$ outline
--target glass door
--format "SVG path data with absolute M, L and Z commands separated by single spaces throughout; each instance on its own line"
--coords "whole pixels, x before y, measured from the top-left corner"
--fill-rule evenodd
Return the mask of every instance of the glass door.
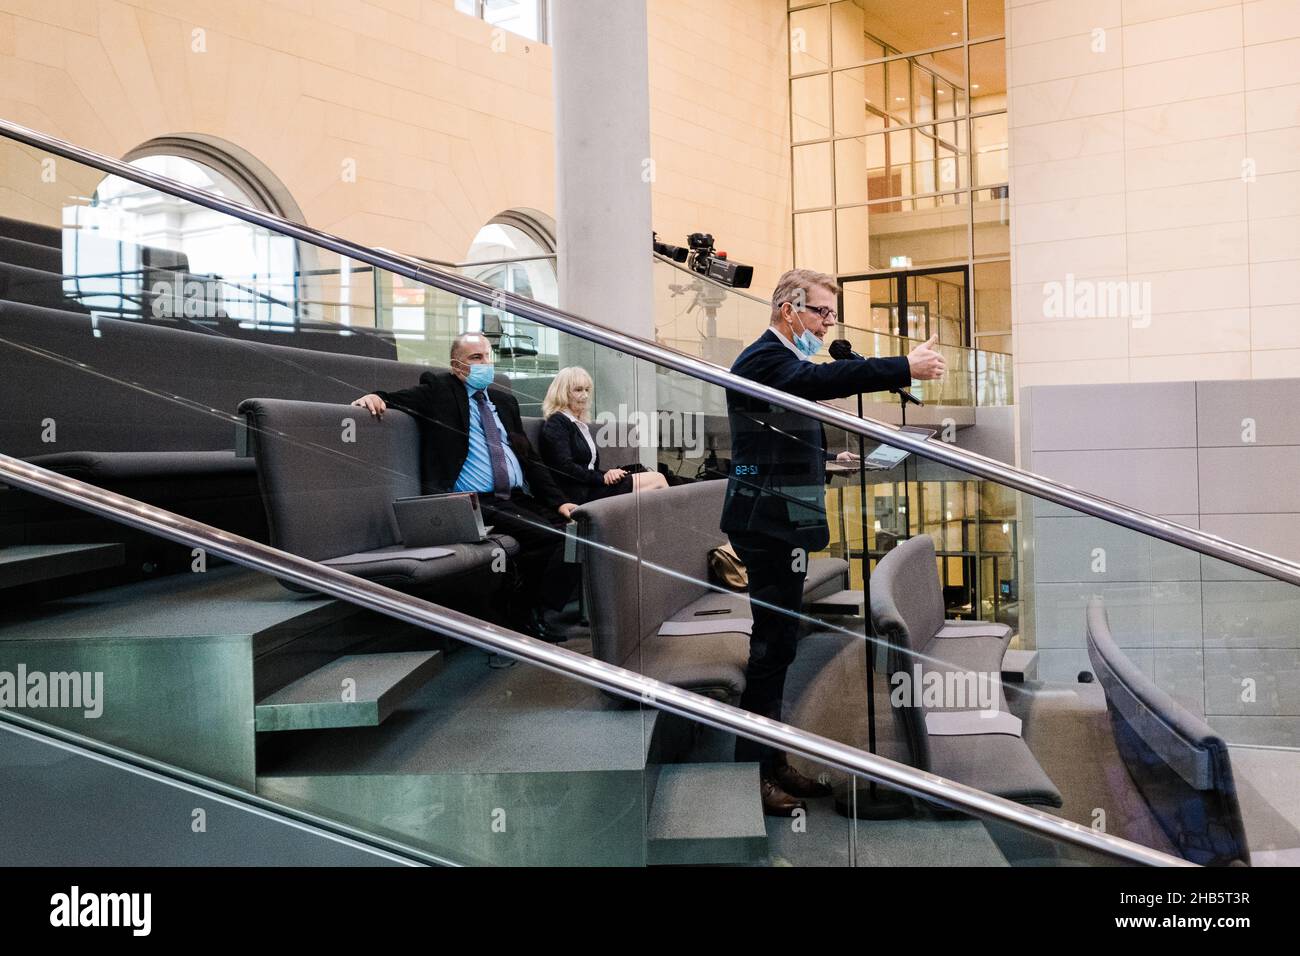
M 968 270 L 964 267 L 941 269 L 908 271 L 868 277 L 842 277 L 840 281 L 844 289 L 840 312 L 846 325 L 923 341 L 935 334 L 939 334 L 939 344 L 956 347 L 971 347 L 970 316 L 968 306 Z

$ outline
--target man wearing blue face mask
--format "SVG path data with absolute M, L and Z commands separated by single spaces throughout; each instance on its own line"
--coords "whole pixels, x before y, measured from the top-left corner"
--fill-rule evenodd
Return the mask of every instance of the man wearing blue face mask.
M 390 405 L 411 414 L 419 423 L 423 493 L 478 492 L 485 524 L 519 541 L 519 592 L 512 596 L 509 622 L 515 629 L 546 637 L 545 611 L 561 611 L 577 586 L 578 567 L 563 560 L 564 528 L 576 505 L 565 501 L 551 474 L 525 436 L 517 400 L 507 390 L 495 385 L 490 342 L 480 333 L 466 333 L 454 339 L 449 371 L 424 371 L 417 386 L 399 391 L 370 393 L 352 402 L 380 419 Z
M 757 714 L 780 721 L 786 671 L 794 660 L 808 555 L 825 548 L 829 539 L 824 500 L 826 443 L 822 424 L 801 414 L 733 392 L 728 392 L 728 410 L 732 436 L 732 466 L 720 525 L 747 569 L 753 621 L 745 688 L 739 705 Z M 924 380 L 941 378 L 945 366 L 932 338 L 905 356 L 811 363 L 835 321 L 838 287 L 829 275 L 797 268 L 782 275 L 773 295 L 770 327 L 734 361 L 732 373 L 808 400 L 827 400 L 908 386 L 913 378 Z M 829 795 L 829 788 L 798 773 L 777 750 L 738 737 L 736 760 L 760 763 L 761 794 L 766 814 L 788 817 L 803 806 L 803 798 Z

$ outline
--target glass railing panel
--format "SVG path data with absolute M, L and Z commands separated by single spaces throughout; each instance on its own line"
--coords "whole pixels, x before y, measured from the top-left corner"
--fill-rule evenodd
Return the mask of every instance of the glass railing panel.
M 1070 820 L 1202 863 L 1222 864 L 1237 860 L 1268 865 L 1300 844 L 1300 813 L 1277 785 L 1300 774 L 1300 732 L 1287 682 L 1300 666 L 1293 640 L 1277 637 L 1294 629 L 1297 594 L 1293 585 L 1233 568 L 1186 548 L 973 476 L 963 470 L 912 457 L 899 468 L 914 470 L 896 487 L 905 489 L 912 516 L 908 532 L 932 538 L 947 618 L 1005 622 L 1015 633 L 1003 665 L 1003 689 L 1011 712 L 1021 719 L 1024 740 L 1065 801 L 1058 812 Z M 873 573 L 890 553 L 873 554 Z M 1094 599 L 1106 610 L 1088 613 Z
M 978 349 L 974 351 L 975 375 L 975 384 L 977 395 L 977 404 L 981 406 L 1012 405 L 1015 393 L 1013 375 L 1014 364 L 1011 355 L 1001 352 Z
M 155 547 L 191 561 L 192 567 L 146 581 L 109 586 L 93 572 L 59 579 L 60 588 L 5 589 L 0 654 L 4 709 L 265 799 L 455 863 L 479 865 L 645 865 L 648 771 L 661 743 L 684 731 L 656 730 L 657 712 L 531 665 L 516 662 L 320 594 L 298 593 L 273 578 L 181 546 L 157 540 Z M 504 579 L 484 562 L 484 574 L 425 596 L 487 615 Z M 105 521 L 96 536 L 102 550 L 117 548 L 125 530 Z M 8 513 L 29 507 L 25 492 L 0 491 Z M 354 495 L 360 469 L 344 465 L 350 479 L 332 487 Z M 2 550 L 8 569 L 38 550 L 31 545 L 21 553 Z M 351 451 L 316 447 L 322 463 Z
M 391 329 L 398 342 L 422 348 L 429 345 L 435 353 L 445 353 L 454 336 L 468 330 L 483 330 L 492 341 L 500 368 L 512 375 L 527 376 L 540 374 L 553 375 L 559 367 L 559 342 L 553 330 L 540 323 L 506 312 L 497 301 L 476 302 L 448 297 L 440 300 L 438 290 L 412 279 L 382 269 L 376 271 L 375 296 L 381 325 Z M 515 256 L 453 265 L 432 263 L 434 267 L 457 273 L 491 287 L 553 306 L 558 304 L 556 261 L 552 254 L 524 258 Z M 424 260 L 411 259 L 417 265 L 431 265 Z
M 493 393 L 514 432 L 511 404 L 518 404 L 524 438 L 511 446 L 528 464 L 526 495 L 542 503 L 532 527 L 563 538 L 563 562 L 548 563 L 544 577 L 507 560 L 516 580 L 533 587 L 529 610 L 541 610 L 540 620 L 519 613 L 521 602 L 486 599 L 469 585 L 424 591 L 454 608 L 503 625 L 534 627 L 576 652 L 727 701 L 744 702 L 750 643 L 742 625 L 749 598 L 711 582 L 708 551 L 726 541 L 722 515 L 727 479 L 735 477 L 733 430 L 724 389 L 549 327 L 556 368 L 583 367 L 594 383 L 587 415 L 602 470 L 624 467 L 640 489 L 612 502 L 547 501 L 547 473 L 556 485 L 566 466 L 547 453 L 539 419 L 556 375 L 519 354 L 507 355 L 484 318 L 486 305 L 513 324 L 505 299 L 464 300 L 407 276 L 390 275 L 313 247 L 313 271 L 295 267 L 293 273 L 321 271 L 331 282 L 296 300 L 295 315 L 314 302 L 372 302 L 369 330 L 392 346 L 388 355 L 326 355 L 265 349 L 265 342 L 226 341 L 233 336 L 193 336 L 183 345 L 136 318 L 89 315 L 30 302 L 4 303 L 6 348 L 27 378 L 7 380 L 12 415 L 1 450 L 24 457 L 64 450 L 96 453 L 81 473 L 93 481 L 320 562 L 405 541 L 392 507 L 396 497 L 444 489 L 460 476 L 438 474 L 445 455 L 421 453 L 435 432 L 469 441 L 469 420 L 445 421 L 397 394 L 413 388 L 427 372 L 454 398 L 465 384 L 453 377 L 451 346 L 455 333 L 483 333 L 502 391 Z M 465 667 L 462 675 L 418 683 L 427 705 L 423 717 L 398 707 L 376 726 L 259 732 L 256 728 L 259 664 L 264 663 L 251 636 L 238 639 L 254 649 L 237 687 L 220 685 L 220 704 L 244 708 L 237 737 L 222 745 L 245 755 L 253 753 L 253 785 L 263 790 L 259 776 L 276 775 L 276 798 L 417 843 L 434 852 L 464 851 L 464 861 L 537 861 L 556 840 L 571 840 L 559 815 L 570 795 L 584 808 L 594 799 L 588 791 L 548 790 L 521 834 L 509 806 L 492 806 L 486 822 L 480 813 L 496 791 L 469 780 L 445 801 L 401 778 L 400 759 L 423 753 L 420 720 L 443 717 L 429 739 L 448 733 L 446 752 L 505 753 L 499 772 L 519 755 L 492 728 L 511 726 L 510 706 L 536 705 L 519 740 L 550 736 L 532 748 L 549 773 L 571 772 L 563 748 L 591 727 L 629 712 L 641 728 L 637 746 L 652 749 L 662 713 L 647 702 L 630 710 L 599 706 L 582 685 L 491 658 L 479 651 L 447 649 L 443 661 Z M 863 557 L 871 568 L 909 536 L 934 535 L 939 542 L 941 594 L 953 615 L 981 621 L 1015 621 L 1027 591 L 1024 499 L 976 480 L 973 487 L 953 470 L 913 458 L 889 474 L 872 473 L 865 491 L 851 464 L 794 491 L 786 506 L 825 519 L 825 540 L 810 540 L 786 556 L 820 581 L 795 614 L 798 652 L 786 684 L 780 716 L 791 725 L 867 748 L 866 700 L 876 703 L 879 752 L 900 741 L 896 724 L 888 740 L 880 726 L 896 719 L 879 693 L 868 697 L 866 624 L 862 596 L 844 595 L 862 583 Z M 238 571 L 184 548 L 160 547 L 146 535 L 114 536 L 103 524 L 33 500 L 19 507 L 7 496 L 4 529 L 7 546 L 121 545 L 79 556 L 90 577 L 29 589 L 29 621 L 59 628 L 93 605 L 77 595 L 118 588 L 129 597 L 152 587 L 170 594 L 181 580 L 208 587 L 214 573 Z M 616 733 L 609 741 L 625 760 L 619 794 L 642 793 L 638 811 L 610 796 L 620 830 L 609 845 L 636 847 L 632 834 L 639 826 L 641 853 L 649 860 L 650 762 L 645 749 L 630 752 Z M 321 666 L 374 647 L 331 644 L 330 611 L 322 604 L 302 626 L 291 622 L 265 648 L 268 656 L 281 646 Z M 62 224 L 62 210 L 94 192 L 98 178 L 58 160 L 65 184 L 38 192 L 51 216 L 15 201 L 12 210 L 30 222 Z M 281 427 L 266 421 L 246 427 L 247 399 L 297 399 L 293 414 L 326 416 Z M 395 409 L 379 420 L 345 403 L 380 391 L 416 413 L 425 430 Z M 196 598 L 192 626 L 217 631 L 255 626 L 252 617 L 201 608 Z M 727 763 L 690 744 L 704 729 L 692 724 L 666 764 Z M 113 685 L 129 687 L 128 704 L 149 693 L 149 671 L 126 658 Z M 284 602 L 318 599 L 291 595 L 272 580 L 254 576 L 267 595 L 245 603 L 259 614 Z M 193 659 L 193 674 L 176 691 L 182 701 L 211 690 L 213 675 Z M 831 832 L 858 839 L 857 828 L 831 828 L 836 796 L 806 797 L 809 822 L 817 800 Z M 365 439 L 406 427 L 406 438 L 381 447 L 381 458 L 367 457 Z M 288 505 L 309 511 L 296 538 L 274 510 Z M 44 659 L 42 666 L 74 668 L 78 640 L 61 642 L 65 657 Z M 301 782 L 326 767 L 353 768 L 328 786 Z M 360 498 L 375 510 L 358 531 L 344 521 Z M 613 487 L 625 478 L 580 474 L 571 487 Z M 286 442 L 285 471 L 265 460 L 265 441 Z M 372 788 L 390 785 L 424 794 L 387 803 Z M 264 288 L 298 288 L 302 276 L 275 273 Z M 502 573 L 491 562 L 474 587 L 491 587 Z M 761 758 L 731 761 L 756 780 Z M 571 525 L 562 520 L 558 504 L 582 504 Z M 743 813 L 753 815 L 755 793 L 746 782 Z M 171 747 L 169 725 L 145 728 Z M 793 761 L 814 783 L 824 769 Z M 114 241 L 140 240 L 145 233 L 124 228 Z M 37 169 L 40 158 L 17 146 L 9 147 Z M 1035 631 L 1026 629 L 1021 648 L 1035 650 Z M 371 632 L 348 624 L 344 642 Z M 389 638 L 388 621 L 376 621 L 377 637 Z M 903 842 L 929 838 L 902 827 Z M 465 703 L 466 712 L 448 713 L 451 698 Z M 714 626 L 710 635 L 692 631 L 701 620 Z M 73 601 L 67 616 L 50 602 Z M 462 842 L 455 847 L 440 841 L 448 832 Z M 136 740 L 115 729 L 116 744 Z M 798 426 L 798 413 L 775 413 Z M 331 327 L 357 335 L 361 325 Z M 519 843 L 494 838 L 518 833 Z M 593 847 L 591 861 L 608 859 Z M 153 616 L 160 630 L 170 619 Z M 770 839 L 772 818 L 762 824 Z
M 648 402 L 650 381 L 661 422 L 657 461 L 708 457 L 707 475 L 726 474 L 730 480 L 636 493 L 643 647 L 694 635 L 693 652 L 712 644 L 710 662 L 726 659 L 725 635 L 764 629 L 788 664 L 783 679 L 748 658 L 742 704 L 803 729 L 869 748 L 867 703 L 878 710 L 876 752 L 1042 807 L 1068 820 L 1200 862 L 1227 862 L 1234 852 L 1246 859 L 1254 846 L 1263 861 L 1300 844 L 1300 815 L 1276 794 L 1277 774 L 1300 773 L 1300 746 L 1285 677 L 1300 666 L 1291 643 L 1276 641 L 1293 609 L 1293 585 L 1277 582 L 1225 584 L 1194 551 L 1046 501 L 921 455 L 859 475 L 854 463 L 829 462 L 816 481 L 767 476 L 822 454 L 815 424 L 777 406 L 730 406 L 723 389 L 638 361 L 637 386 Z M 866 684 L 863 560 L 873 580 L 891 554 L 912 538 L 931 541 L 933 567 L 920 581 L 954 631 L 913 662 L 961 679 L 940 684 L 928 721 L 931 757 L 915 748 L 916 710 L 896 698 L 906 681 L 921 681 L 886 638 Z M 724 538 L 764 568 L 765 581 L 801 580 L 802 597 L 782 596 L 777 583 L 766 584 L 765 597 L 735 594 L 699 556 Z M 1170 704 L 1166 722 L 1186 722 L 1185 740 L 1166 740 L 1140 719 L 1121 719 L 1145 694 Z M 754 462 L 737 448 L 739 428 L 789 445 L 777 460 Z M 969 735 L 1015 739 L 1002 757 L 975 758 L 952 741 Z M 1087 608 L 1094 595 L 1109 609 L 1112 641 L 1098 635 L 1089 656 Z M 736 496 L 751 492 L 746 529 L 736 534 Z M 967 712 L 1000 726 L 996 734 L 960 724 Z M 980 699 L 946 701 L 969 678 Z M 1183 806 L 1201 800 L 1202 822 L 1182 818 Z M 802 523 L 817 530 L 804 538 L 787 532 Z M 1042 860 L 1015 848 L 1007 860 Z M 642 656 L 641 667 L 662 667 L 661 660 Z M 676 442 L 661 440 L 668 430 L 687 437 Z M 1215 762 L 1232 763 L 1232 777 Z

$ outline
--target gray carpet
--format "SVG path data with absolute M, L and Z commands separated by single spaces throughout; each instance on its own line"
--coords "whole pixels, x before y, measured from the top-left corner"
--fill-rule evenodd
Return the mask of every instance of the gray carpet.
M 1252 853 L 1267 851 L 1290 850 L 1300 847 L 1300 793 L 1295 786 L 1300 776 L 1300 752 L 1291 749 L 1249 746 L 1230 746 L 1230 755 L 1249 846 Z

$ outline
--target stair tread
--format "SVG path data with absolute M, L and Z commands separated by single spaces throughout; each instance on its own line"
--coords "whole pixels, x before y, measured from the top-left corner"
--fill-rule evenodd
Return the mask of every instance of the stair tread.
M 0 548 L 0 565 L 13 562 L 27 561 L 37 557 L 50 556 L 81 552 L 112 552 L 121 548 L 121 544 L 111 543 L 95 543 L 77 544 L 66 544 L 11 545 Z
M 435 682 L 427 683 L 400 705 L 398 717 L 375 728 L 340 729 L 306 737 L 259 766 L 259 780 L 335 775 L 426 775 L 614 773 L 645 773 L 647 751 L 660 714 L 651 708 L 628 708 L 604 692 L 562 675 L 524 664 L 505 669 L 490 669 L 486 653 L 474 649 L 449 654 Z
M 746 862 L 766 855 L 767 834 L 760 793 L 758 764 L 754 763 L 666 764 L 658 768 L 658 778 L 649 812 L 647 832 L 651 863 L 661 864 Z
M 342 602 L 316 595 L 295 595 L 269 576 L 230 565 L 198 573 L 178 574 L 59 599 L 35 608 L 10 615 L 0 626 L 0 640 L 128 639 L 253 637 L 255 651 L 260 651 L 264 644 L 347 617 L 356 610 Z
M 258 731 L 373 726 L 382 722 L 408 694 L 425 683 L 437 669 L 441 654 L 437 650 L 349 655 L 342 656 L 263 698 L 256 705 L 256 727 Z M 343 699 L 346 680 L 354 681 L 348 699 Z
M 125 553 L 123 544 L 108 543 L 15 545 L 0 548 L 0 587 L 12 587 L 122 565 Z

